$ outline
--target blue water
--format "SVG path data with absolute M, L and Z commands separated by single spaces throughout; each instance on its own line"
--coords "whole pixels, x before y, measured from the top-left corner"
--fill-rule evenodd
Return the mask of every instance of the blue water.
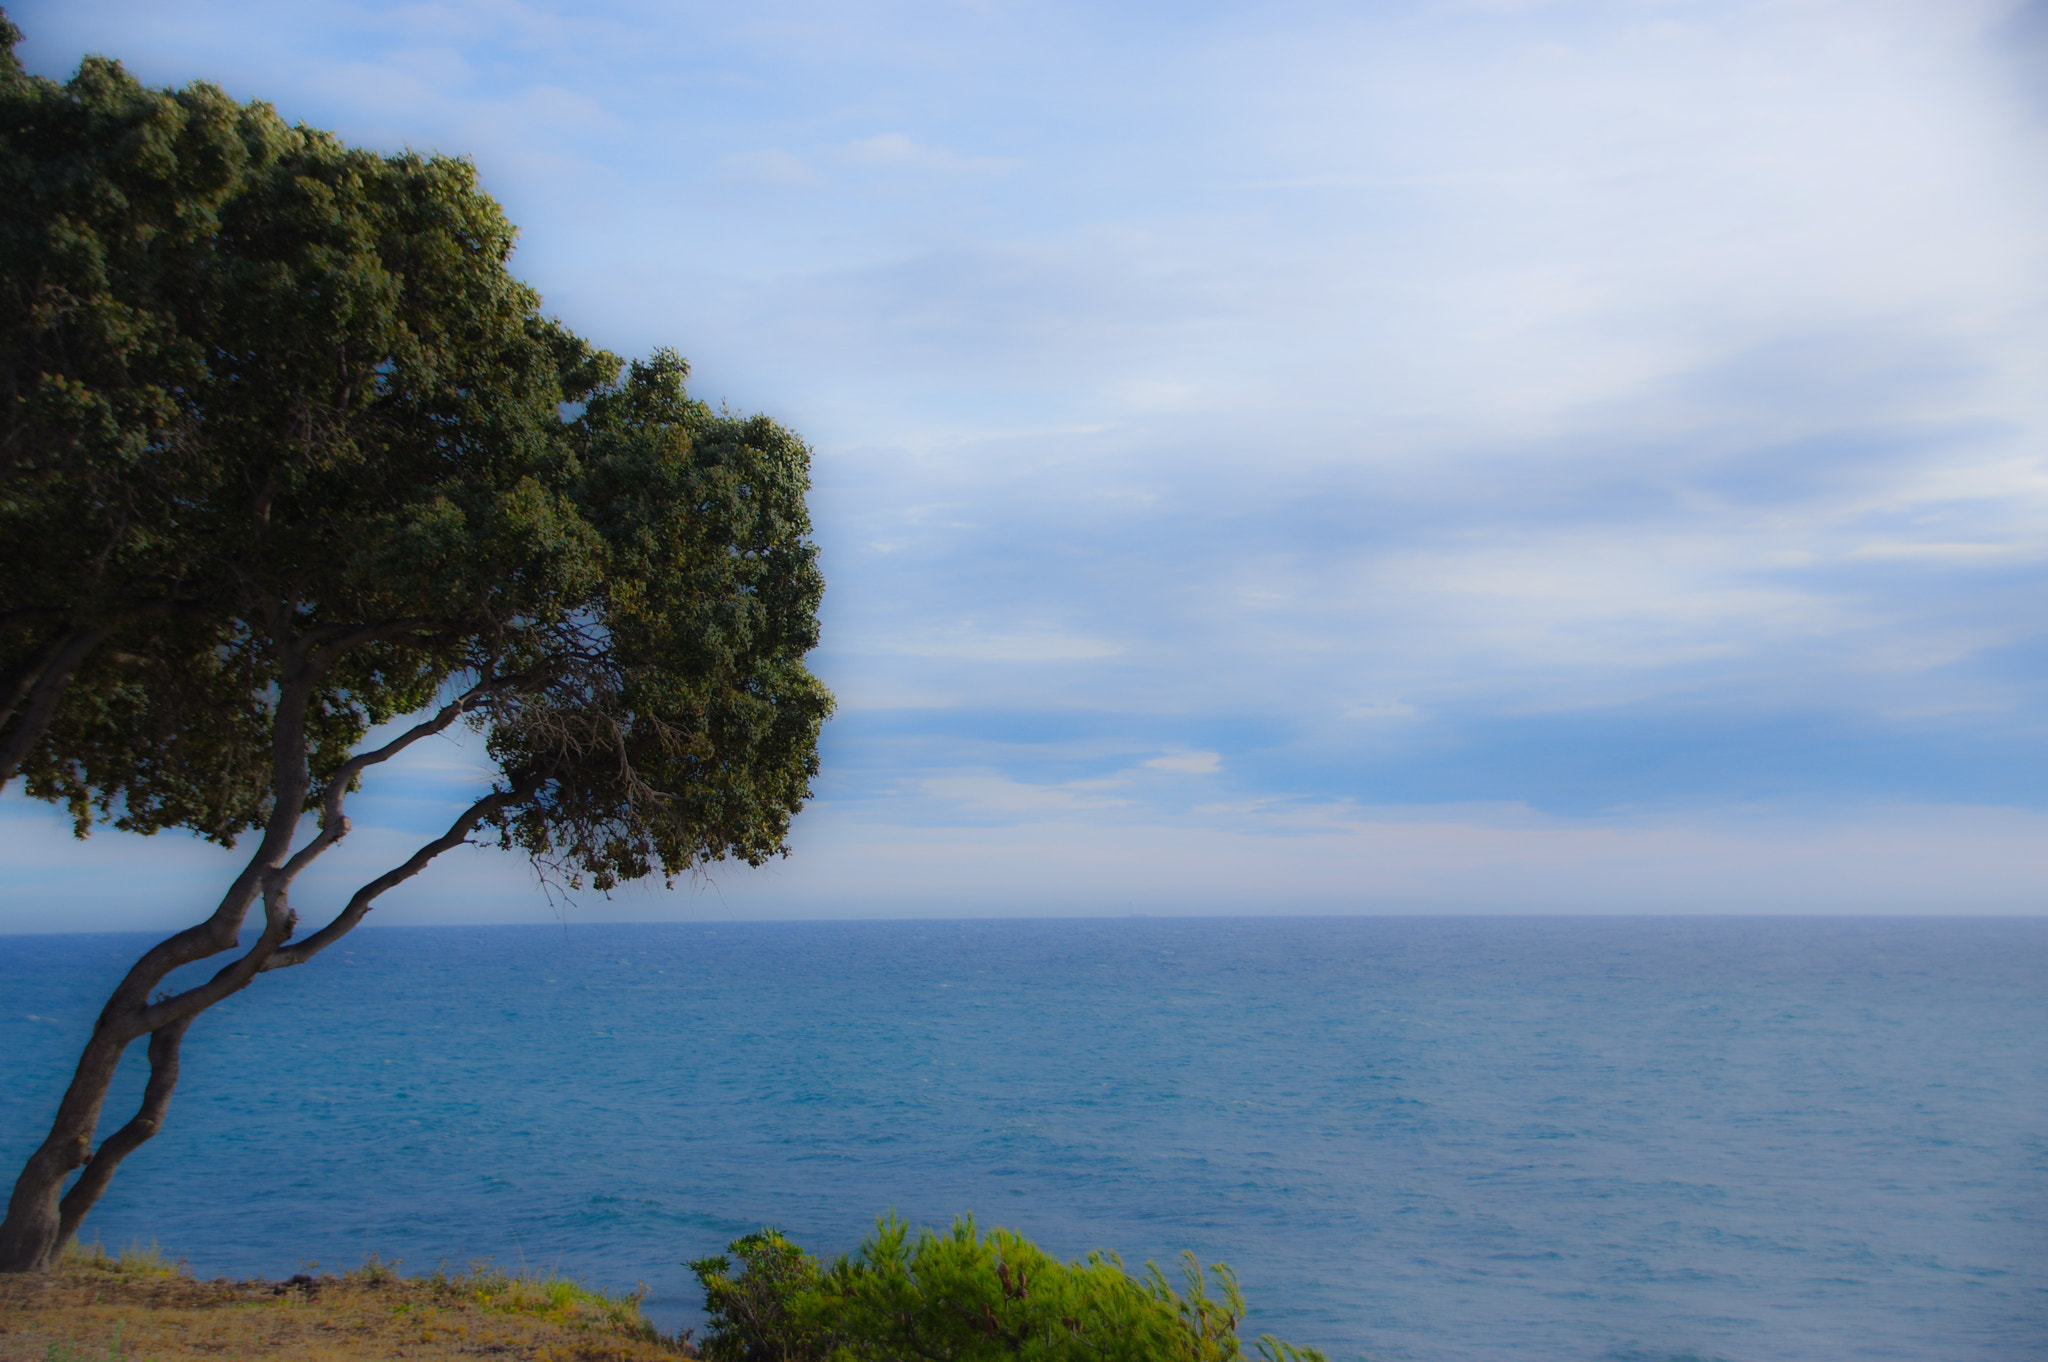
M 373 1251 L 420 1269 L 486 1255 L 622 1286 L 644 1279 L 665 1323 L 696 1317 L 685 1261 L 768 1222 L 821 1252 L 847 1249 L 883 1209 L 932 1225 L 968 1210 L 1068 1256 L 1107 1246 L 1133 1262 L 1190 1248 L 1238 1268 L 1260 1328 L 1348 1359 L 2015 1362 L 2048 1353 L 2048 920 L 1366 918 L 615 926 L 363 930 L 314 965 L 267 977 L 194 1027 L 168 1130 L 127 1163 L 87 1231 L 112 1246 L 156 1239 L 208 1276 L 351 1266 Z M 12 1168 L 36 1140 L 96 1006 L 144 937 L 0 938 L 0 1157 Z

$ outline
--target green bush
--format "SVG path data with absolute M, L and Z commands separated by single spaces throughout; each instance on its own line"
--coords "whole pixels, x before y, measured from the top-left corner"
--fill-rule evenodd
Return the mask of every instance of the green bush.
M 773 1229 L 735 1240 L 728 1251 L 742 1262 L 736 1277 L 729 1256 L 700 1259 L 689 1265 L 705 1288 L 708 1331 L 701 1350 L 709 1362 L 992 1362 L 1239 1362 L 1245 1355 L 1237 1330 L 1245 1309 L 1234 1275 L 1221 1263 L 1204 1272 L 1193 1254 L 1183 1254 L 1184 1287 L 1177 1291 L 1158 1267 L 1148 1263 L 1143 1278 L 1130 1276 L 1115 1255 L 1097 1253 L 1080 1262 L 1062 1263 L 1010 1230 L 978 1233 L 971 1218 L 956 1221 L 950 1233 L 916 1232 L 891 1216 L 852 1254 L 826 1267 Z M 1325 1362 L 1320 1353 L 1261 1335 L 1255 1349 L 1268 1362 Z
M 827 1353 L 816 1330 L 791 1314 L 794 1303 L 815 1293 L 821 1276 L 817 1260 L 772 1228 L 732 1241 L 727 1250 L 741 1259 L 742 1271 L 737 1278 L 731 1276 L 731 1259 L 722 1255 L 693 1260 L 688 1265 L 704 1288 L 707 1334 L 699 1346 L 705 1362 L 806 1362 Z

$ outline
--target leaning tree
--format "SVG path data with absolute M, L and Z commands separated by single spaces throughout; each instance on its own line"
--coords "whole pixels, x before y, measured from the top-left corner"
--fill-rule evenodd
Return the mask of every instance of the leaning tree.
M 27 76 L 12 53 L 20 33 L 0 18 L 0 743 L 0 783 L 67 806 L 81 837 L 95 822 L 142 835 L 173 828 L 253 849 L 210 916 L 143 953 L 101 1010 L 47 1135 L 19 1175 L 0 1232 L 0 1271 L 39 1270 L 68 1241 L 123 1159 L 160 1128 L 177 1076 L 181 1040 L 196 1017 L 268 972 L 305 963 L 358 924 L 383 893 L 474 838 L 526 853 L 550 876 L 595 887 L 785 853 L 788 824 L 807 797 L 830 695 L 806 669 L 822 590 L 806 514 L 808 450 L 776 423 L 714 411 L 685 395 L 685 364 L 668 351 L 628 367 L 550 320 L 506 267 L 515 235 L 464 160 L 358 150 L 203 84 L 156 91 L 94 57 L 65 84 Z M 359 887 L 336 916 L 301 935 L 290 897 L 297 878 L 349 832 L 346 801 L 372 767 L 460 724 L 475 729 L 496 767 L 492 786 L 407 859 Z M 105 1096 L 124 1051 L 146 1037 L 149 1074 L 139 1111 L 95 1146 Z M 175 969 L 224 955 L 210 979 L 175 992 L 161 987 Z

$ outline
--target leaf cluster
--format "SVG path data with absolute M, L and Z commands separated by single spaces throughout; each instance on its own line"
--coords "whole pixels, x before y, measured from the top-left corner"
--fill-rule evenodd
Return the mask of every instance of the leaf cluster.
M 1237 1331 L 1245 1306 L 1234 1275 L 1221 1263 L 1205 1271 L 1192 1254 L 1183 1254 L 1184 1285 L 1177 1290 L 1155 1264 L 1134 1278 L 1114 1255 L 1098 1253 L 1064 1264 L 1010 1230 L 977 1231 L 971 1218 L 957 1220 L 948 1234 L 918 1231 L 889 1216 L 855 1252 L 824 1267 L 773 1229 L 743 1237 L 729 1247 L 743 1265 L 736 1276 L 726 1255 L 689 1263 L 705 1290 L 709 1328 L 701 1349 L 710 1362 L 998 1362 L 1002 1359 L 1038 1359 L 1042 1362 L 1239 1362 L 1246 1355 Z M 1256 1354 L 1268 1362 L 1322 1362 L 1322 1354 L 1265 1335 L 1256 1340 Z
M 461 158 L 366 152 L 203 85 L 147 89 L 114 62 L 92 57 L 65 83 L 27 76 L 11 53 L 19 34 L 0 18 L 0 740 L 19 744 L 28 793 L 69 806 L 81 836 L 95 819 L 141 833 L 181 826 L 228 845 L 272 816 L 284 743 L 302 740 L 315 800 L 373 728 L 459 691 L 498 765 L 502 801 L 489 817 L 503 842 L 598 888 L 731 855 L 755 862 L 777 853 L 808 790 L 829 695 L 804 666 L 823 589 L 805 510 L 809 450 L 774 422 L 711 411 L 685 393 L 686 364 L 669 351 L 628 367 L 541 313 L 538 296 L 509 272 L 516 232 Z M 308 685 L 302 734 L 280 730 L 281 699 Z

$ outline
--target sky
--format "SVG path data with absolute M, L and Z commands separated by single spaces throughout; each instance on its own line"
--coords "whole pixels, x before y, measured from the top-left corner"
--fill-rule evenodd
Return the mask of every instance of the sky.
M 573 329 L 614 351 L 682 350 L 698 397 L 776 416 L 814 447 L 816 532 L 829 585 L 817 669 L 840 699 L 787 861 L 564 903 L 504 854 L 460 851 L 385 902 L 379 922 L 1206 913 L 1839 912 L 2040 914 L 2048 904 L 2048 92 L 2048 4 L 1985 0 L 1384 0 L 1378 3 L 684 2 L 16 0 L 28 68 L 60 78 L 98 51 L 157 85 L 205 79 L 365 146 L 467 154 L 523 232 L 514 268 Z M 209 909 L 237 858 L 175 837 L 72 840 L 59 812 L 0 798 L 0 847 L 16 889 L 0 931 L 176 927 Z M 305 914 L 410 853 L 488 778 L 475 748 L 446 742 L 382 773 L 352 809 L 359 829 L 299 892 Z

